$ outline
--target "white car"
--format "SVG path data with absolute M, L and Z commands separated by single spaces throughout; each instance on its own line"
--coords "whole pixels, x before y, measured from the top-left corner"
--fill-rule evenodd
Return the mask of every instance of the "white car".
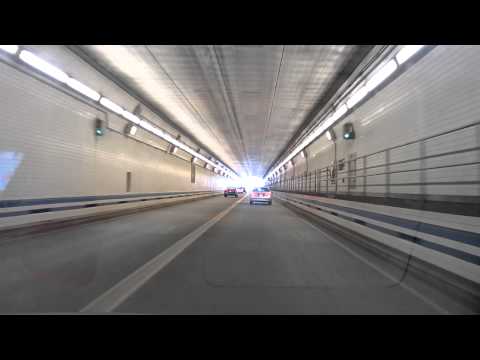
M 254 188 L 250 194 L 250 203 L 251 205 L 255 203 L 267 203 L 268 205 L 272 205 L 272 193 L 269 188 L 265 187 L 262 187 L 258 188 Z

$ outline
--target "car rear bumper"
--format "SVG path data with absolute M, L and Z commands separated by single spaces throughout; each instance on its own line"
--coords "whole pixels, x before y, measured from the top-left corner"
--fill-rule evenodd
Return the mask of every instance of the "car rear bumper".
M 270 198 L 250 198 L 250 202 L 262 202 L 269 203 L 273 200 Z

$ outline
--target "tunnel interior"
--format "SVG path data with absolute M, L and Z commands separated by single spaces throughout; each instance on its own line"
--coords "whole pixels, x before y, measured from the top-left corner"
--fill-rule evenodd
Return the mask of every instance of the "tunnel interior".
M 480 137 L 479 45 L 0 45 L 0 313 L 229 314 L 478 314 L 480 307 Z

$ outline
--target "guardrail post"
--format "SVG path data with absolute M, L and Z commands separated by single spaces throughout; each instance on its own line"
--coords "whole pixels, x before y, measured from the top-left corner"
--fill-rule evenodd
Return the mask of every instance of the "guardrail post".
M 387 149 L 385 152 L 385 160 L 386 164 L 385 166 L 386 178 L 385 176 L 386 184 L 386 188 L 385 193 L 386 197 L 389 197 L 390 191 L 390 149 Z
M 326 193 L 328 196 L 329 188 L 330 174 L 328 170 L 328 167 L 326 170 Z
M 319 169 L 317 177 L 317 193 L 321 193 L 322 183 L 321 185 L 322 179 L 322 169 Z
M 363 195 L 366 196 L 367 178 L 367 157 L 365 154 L 363 157 Z
M 338 190 L 338 181 L 339 177 L 338 172 L 338 165 L 336 161 L 334 166 L 335 172 L 335 179 L 334 177 L 335 184 L 335 195 L 337 194 Z
M 424 170 L 426 167 L 426 163 L 425 159 L 426 153 L 426 148 L 425 141 L 420 141 L 419 145 L 420 149 L 420 159 L 421 157 L 420 164 L 420 193 L 423 201 L 425 199 L 426 191 L 426 184 L 425 186 L 426 180 L 426 171 Z
M 309 192 L 312 192 L 312 174 L 310 171 L 309 176 Z

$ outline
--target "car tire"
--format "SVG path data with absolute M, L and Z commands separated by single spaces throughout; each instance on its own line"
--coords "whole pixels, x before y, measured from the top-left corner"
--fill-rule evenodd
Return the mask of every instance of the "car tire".
M 228 195 L 224 195 L 225 199 L 227 196 Z
M 271 202 L 270 200 L 269 205 L 272 205 L 272 201 Z
M 250 201 L 250 205 L 253 205 L 253 203 L 254 202 Z

